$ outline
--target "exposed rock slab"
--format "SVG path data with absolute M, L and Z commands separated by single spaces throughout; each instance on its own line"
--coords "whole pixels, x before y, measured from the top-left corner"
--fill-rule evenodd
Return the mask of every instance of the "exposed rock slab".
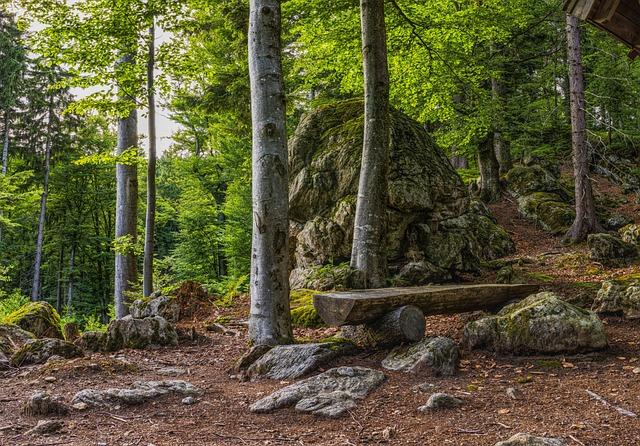
M 171 322 L 175 322 L 179 321 L 181 308 L 179 302 L 174 298 L 159 295 L 159 296 L 152 295 L 148 300 L 139 299 L 134 301 L 130 307 L 130 312 L 133 318 L 141 319 L 154 316 L 159 316 Z
M 507 440 L 496 443 L 494 446 L 566 446 L 565 442 L 559 439 L 554 438 L 538 437 L 528 434 L 522 433 L 518 433 Z
M 256 402 L 249 407 L 252 412 L 263 413 L 268 412 L 285 407 L 294 406 L 296 411 L 329 417 L 338 417 L 356 406 L 358 400 L 364 399 L 367 395 L 384 381 L 385 377 L 383 373 L 376 370 L 360 367 L 338 367 L 286 387 Z
M 112 321 L 109 325 L 107 332 L 107 338 L 105 344 L 107 351 L 116 351 L 124 348 L 143 349 L 152 346 L 157 346 L 176 345 L 178 342 L 178 336 L 175 329 L 170 323 L 160 316 L 155 316 L 142 319 L 136 319 L 129 315 L 121 319 Z
M 466 324 L 464 331 L 464 341 L 471 348 L 485 348 L 502 353 L 513 354 L 540 354 L 569 353 L 602 349 L 607 346 L 607 340 L 602 323 L 595 313 L 580 308 L 566 302 L 553 293 L 543 292 L 528 297 L 522 301 L 506 306 L 496 315 L 483 318 Z
M 88 407 L 111 407 L 133 405 L 138 405 L 163 396 L 171 394 L 176 394 L 186 396 L 198 396 L 202 394 L 201 390 L 195 386 L 185 381 L 177 380 L 170 380 L 166 381 L 138 381 L 133 384 L 132 388 L 112 388 L 104 390 L 90 389 L 86 389 L 76 393 L 72 401 L 73 405 L 85 404 Z
M 592 309 L 598 313 L 620 313 L 629 319 L 636 319 L 640 318 L 640 286 L 636 285 L 626 286 L 620 283 L 609 281 L 605 281 L 598 292 L 595 300 L 593 303 Z
M 5 323 L 16 325 L 39 338 L 54 338 L 63 339 L 60 316 L 54 308 L 46 302 L 39 301 L 37 302 L 31 302 L 23 306 L 10 314 L 4 319 Z
M 636 246 L 625 242 L 621 239 L 611 234 L 600 233 L 598 234 L 590 234 L 587 239 L 591 259 L 609 267 L 622 267 L 627 265 L 634 261 L 638 256 L 638 250 Z
M 247 371 L 247 376 L 251 379 L 258 379 L 262 378 L 275 379 L 295 379 L 312 372 L 335 357 L 345 353 L 354 348 L 350 343 L 313 343 L 311 344 L 305 344 L 283 345 L 275 346 L 263 355 L 250 366 Z
M 388 370 L 416 373 L 430 372 L 438 376 L 451 376 L 456 373 L 458 366 L 460 352 L 457 344 L 451 339 L 444 337 L 438 337 L 434 338 L 427 338 L 417 343 L 410 346 L 398 347 L 391 351 L 389 355 L 382 361 L 382 367 Z
M 43 338 L 29 341 L 13 354 L 11 360 L 13 365 L 17 367 L 25 365 L 45 363 L 50 357 L 57 356 L 68 359 L 83 356 L 83 351 L 73 344 L 63 340 L 55 338 Z

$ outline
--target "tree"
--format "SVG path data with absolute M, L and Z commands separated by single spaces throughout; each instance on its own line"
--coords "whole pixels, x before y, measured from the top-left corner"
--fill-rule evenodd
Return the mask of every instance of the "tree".
M 595 203 L 589 173 L 589 153 L 586 142 L 586 133 L 584 87 L 583 73 L 581 56 L 580 33 L 577 17 L 566 14 L 567 56 L 569 68 L 570 102 L 571 114 L 572 140 L 573 171 L 575 184 L 575 204 L 576 218 L 565 236 L 569 241 L 576 242 L 584 240 L 588 234 L 601 231 L 596 212 Z
M 386 31 L 384 9 L 384 0 L 361 0 L 361 24 L 365 98 L 364 129 L 364 139 L 354 227 L 354 234 L 350 266 L 360 272 L 363 287 L 380 287 L 385 284 L 386 272 L 386 256 L 384 239 L 386 228 L 387 173 L 389 161 L 390 125 L 389 110 L 389 77 L 387 61 Z
M 254 344 L 274 344 L 291 343 L 293 338 L 291 326 L 289 301 L 288 196 L 288 159 L 286 134 L 285 97 L 281 58 L 281 0 L 251 0 L 250 7 L 249 40 L 249 68 L 251 92 L 253 147 L 253 221 L 251 283 L 251 313 L 249 323 L 249 337 Z

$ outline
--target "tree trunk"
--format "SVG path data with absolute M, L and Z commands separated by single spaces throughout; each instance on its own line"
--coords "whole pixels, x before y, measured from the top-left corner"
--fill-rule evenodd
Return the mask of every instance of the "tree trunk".
M 2 174 L 6 176 L 8 169 L 8 159 L 9 141 L 9 137 L 10 113 L 7 109 L 4 114 L 4 138 L 2 156 Z
M 36 246 L 34 266 L 34 271 L 31 296 L 31 301 L 39 301 L 41 284 L 41 268 L 44 240 L 44 233 L 46 218 L 46 206 L 48 196 L 50 169 L 52 138 L 53 106 L 53 99 L 51 96 L 49 100 L 47 131 L 45 147 L 45 156 L 43 192 L 41 198 L 39 220 L 38 225 Z
M 143 271 L 143 295 L 146 297 L 150 296 L 153 291 L 153 271 L 154 249 L 155 222 L 156 204 L 156 119 L 154 81 L 155 47 L 155 28 L 153 23 L 149 30 L 149 44 L 147 68 L 148 112 L 149 153 L 148 156 L 147 179 L 147 201 L 145 223 L 145 237 Z
M 387 176 L 389 161 L 389 141 L 390 137 L 389 114 L 389 80 L 387 60 L 386 32 L 384 16 L 384 0 L 361 0 L 362 49 L 364 66 L 365 92 L 364 132 L 362 160 L 360 173 L 351 258 L 351 267 L 359 271 L 362 286 L 366 288 L 384 287 L 386 275 L 386 252 L 385 247 Z
M 486 203 L 496 202 L 501 196 L 500 186 L 499 164 L 495 154 L 494 146 L 493 131 L 486 136 L 486 137 L 479 145 L 477 159 L 480 175 L 479 196 L 482 201 Z
M 412 305 L 408 305 L 395 309 L 378 320 L 370 323 L 360 325 L 352 326 L 347 325 L 342 328 L 342 336 L 347 339 L 359 345 L 367 347 L 377 347 L 401 344 L 405 342 L 416 342 L 421 340 L 424 336 L 426 325 L 425 317 L 421 309 Z
M 75 259 L 76 249 L 75 244 L 72 244 L 69 262 L 68 286 L 67 293 L 67 297 L 66 302 L 67 312 L 71 312 L 72 302 L 73 304 L 74 284 L 74 275 Z
M 252 129 L 252 170 L 253 216 L 251 274 L 251 312 L 249 322 L 249 338 L 254 345 L 265 344 L 271 345 L 291 343 L 293 339 L 290 316 L 288 265 L 288 161 L 285 114 L 285 96 L 281 60 L 281 4 L 279 0 L 250 0 L 249 50 L 249 67 L 251 87 Z
M 138 190 L 137 167 L 135 162 L 131 163 L 116 163 L 116 215 L 115 232 L 116 240 L 120 242 L 118 251 L 115 256 L 114 293 L 116 318 L 120 319 L 129 314 L 126 293 L 131 291 L 137 279 L 137 271 L 136 256 L 134 247 L 137 241 L 137 208 Z M 118 141 L 115 155 L 121 155 L 132 148 L 137 148 L 138 143 L 137 132 L 137 112 L 133 105 L 128 117 L 120 118 L 118 122 Z M 126 56 L 121 59 L 121 63 L 132 63 L 132 57 Z
M 59 258 L 57 275 L 56 282 L 56 311 L 61 314 L 62 306 L 62 271 L 64 259 L 64 246 L 61 242 L 60 249 L 60 253 Z
M 513 166 L 509 144 L 503 138 L 501 128 L 504 126 L 501 100 L 502 102 L 502 90 L 498 80 L 492 77 L 491 82 L 493 99 L 500 111 L 499 115 L 498 122 L 494 124 L 493 138 L 493 142 L 496 158 L 499 164 L 499 174 L 502 175 L 507 173 Z
M 584 101 L 584 85 L 582 65 L 581 61 L 580 32 L 577 18 L 567 14 L 566 19 L 567 47 L 567 56 L 569 67 L 570 102 L 572 135 L 572 146 L 575 189 L 575 203 L 576 217 L 566 236 L 569 241 L 576 242 L 584 240 L 588 234 L 602 231 L 597 218 L 591 182 L 589 176 L 589 157 L 586 145 L 586 131 Z

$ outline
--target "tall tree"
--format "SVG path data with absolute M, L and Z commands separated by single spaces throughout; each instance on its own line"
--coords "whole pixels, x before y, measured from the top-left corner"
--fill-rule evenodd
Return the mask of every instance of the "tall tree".
M 254 344 L 272 344 L 290 343 L 293 339 L 290 316 L 289 296 L 288 203 L 288 160 L 286 130 L 285 94 L 281 60 L 281 0 L 250 0 L 249 42 L 249 67 L 251 94 L 253 148 L 252 152 L 253 220 L 251 276 L 251 313 L 249 323 L 249 337 Z
M 596 212 L 595 204 L 589 172 L 589 153 L 586 143 L 586 132 L 584 86 L 581 51 L 580 32 L 577 17 L 566 14 L 567 56 L 569 68 L 570 103 L 571 115 L 573 165 L 575 188 L 575 203 L 576 217 L 566 236 L 568 240 L 575 242 L 584 240 L 588 234 L 601 231 Z
M 389 105 L 389 75 L 388 71 L 384 0 L 361 0 L 361 25 L 365 99 L 363 150 L 357 199 L 351 260 L 351 266 L 360 273 L 361 284 L 365 287 L 379 287 L 384 285 L 386 274 L 386 253 L 385 248 L 387 175 L 389 160 L 390 128 Z

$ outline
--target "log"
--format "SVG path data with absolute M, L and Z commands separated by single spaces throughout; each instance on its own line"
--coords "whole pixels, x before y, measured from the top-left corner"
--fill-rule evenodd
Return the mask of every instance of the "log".
M 351 341 L 358 345 L 373 347 L 388 345 L 396 345 L 405 342 L 416 342 L 421 340 L 424 336 L 426 325 L 424 314 L 418 307 L 412 305 L 408 305 L 397 308 L 386 314 L 376 321 L 354 326 L 349 325 L 342 327 L 342 337 Z
M 372 322 L 399 307 L 413 305 L 421 309 L 425 315 L 452 314 L 483 310 L 495 309 L 513 300 L 518 300 L 537 292 L 539 288 L 537 285 L 523 284 L 478 284 L 474 285 L 451 285 L 393 288 L 386 288 L 317 294 L 313 298 L 314 307 L 324 322 L 331 326 L 354 325 Z

